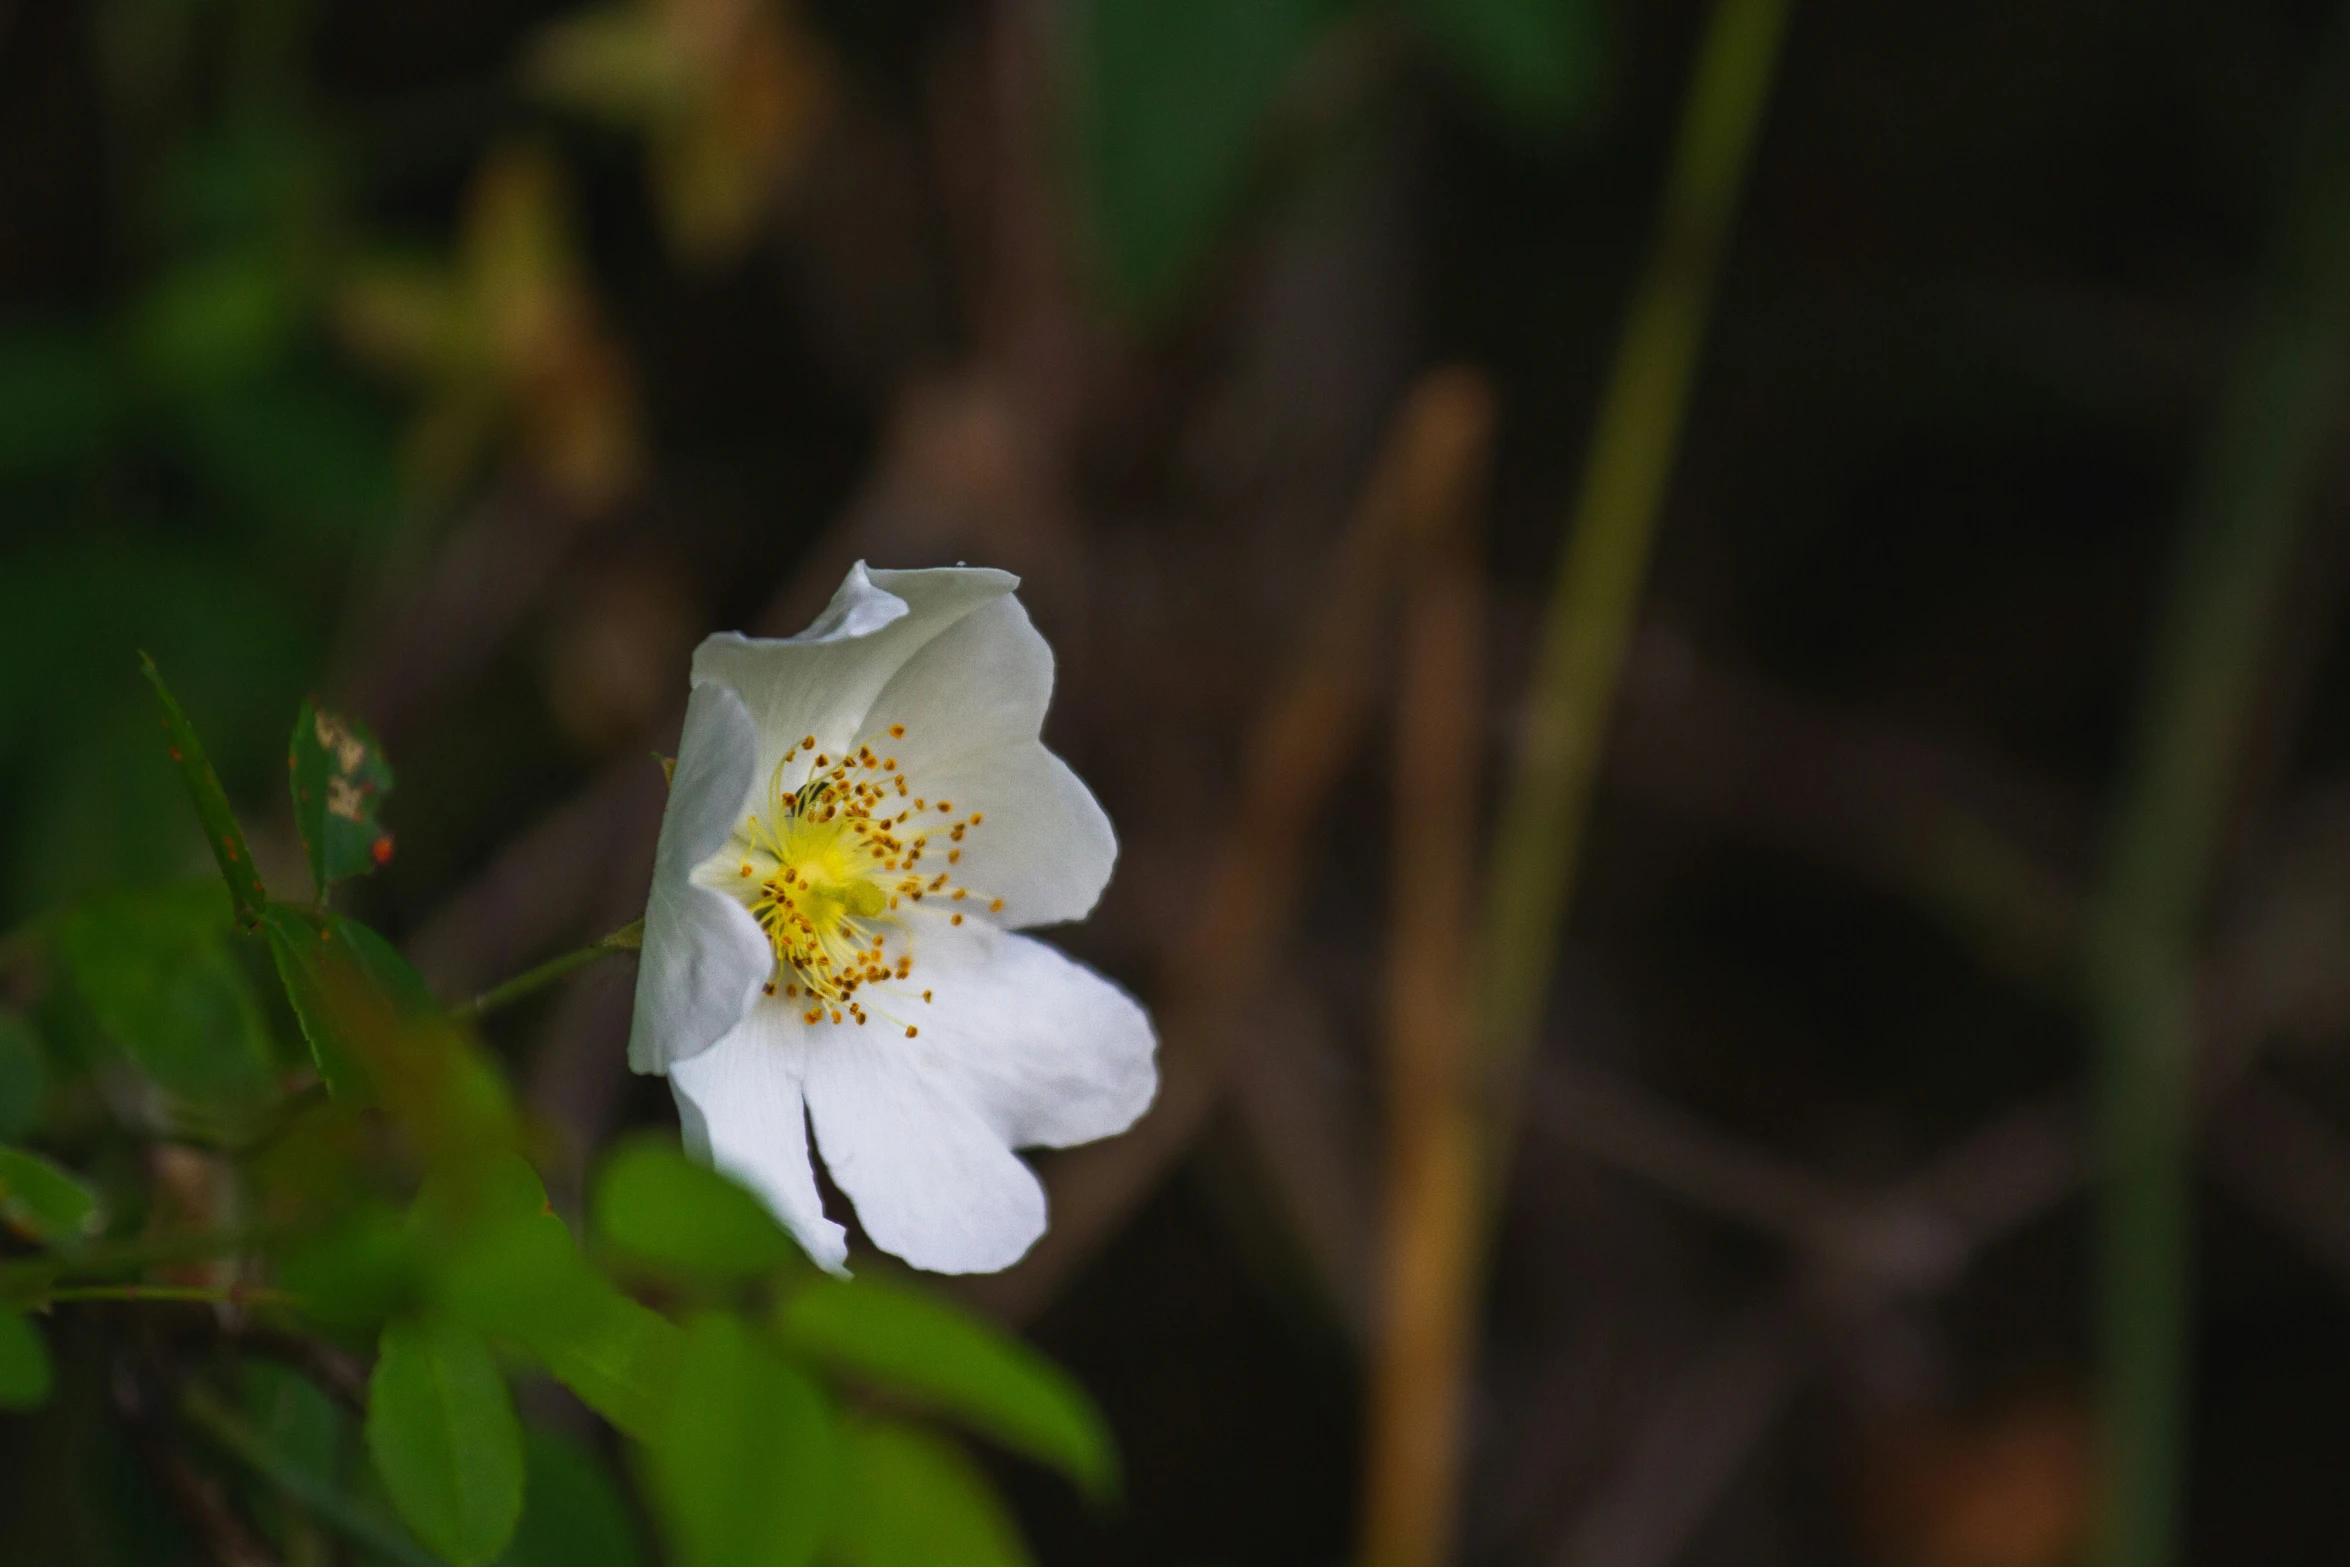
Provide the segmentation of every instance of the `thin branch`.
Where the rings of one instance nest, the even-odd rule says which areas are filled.
[[[642,917],[577,949],[547,961],[469,1000],[451,1007],[450,1014],[455,1020],[470,1022],[526,998],[587,965],[617,953],[638,950],[642,945],[644,922]]]

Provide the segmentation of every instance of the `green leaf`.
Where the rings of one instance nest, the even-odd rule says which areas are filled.
[[[51,1162],[25,1150],[0,1146],[0,1223],[30,1239],[48,1244],[75,1243],[94,1235],[101,1226],[100,1206],[94,1193],[79,1180]]]
[[[1407,0],[1408,6],[1431,37],[1503,117],[1529,133],[1555,132],[1590,97],[1598,78],[1600,21],[1594,0]]]
[[[255,923],[268,899],[252,860],[251,853],[204,749],[153,660],[142,652],[141,665],[157,699],[173,760],[177,763],[212,852],[220,868],[240,920],[249,927]]]
[[[29,1022],[20,1015],[0,1012],[0,1138],[22,1137],[32,1131],[41,1121],[46,1095],[46,1071],[40,1041]]]
[[[640,1139],[627,1144],[603,1164],[593,1189],[591,1209],[598,1234],[633,1260],[694,1275],[735,1278],[761,1276],[798,1255],[795,1246],[758,1199],[733,1180],[693,1160],[662,1139]]]
[[[434,1005],[419,976],[383,939],[355,920],[274,904],[263,913],[263,924],[283,987],[327,1083],[338,1099],[382,1103],[434,1161],[510,1148],[520,1134],[504,1078],[466,1033]]]
[[[305,1314],[326,1323],[355,1327],[373,1324],[416,1305],[423,1295],[422,1269],[408,1226],[389,1208],[370,1204],[359,1208],[331,1231],[285,1251],[277,1262],[278,1283],[299,1300]]]
[[[58,925],[58,944],[68,974],[98,1024],[170,1098],[175,1121],[233,1137],[279,1097],[269,1037],[259,1001],[225,944],[233,926],[218,890],[203,882],[145,888],[92,901],[70,912]]]
[[[527,1487],[525,1512],[500,1567],[642,1567],[644,1559],[634,1520],[608,1472],[595,1458],[570,1440],[535,1427],[526,1432]]]
[[[520,1428],[508,1390],[485,1340],[471,1329],[446,1320],[426,1319],[395,1323],[385,1328],[371,1382],[366,1434],[376,1468],[401,1515],[422,1541],[460,1567],[477,1567],[494,1559],[510,1541],[522,1510],[525,1472]]]
[[[1014,1524],[982,1474],[951,1441],[902,1423],[854,1420],[843,1431],[844,1500],[831,1544],[833,1557],[844,1567],[1023,1567],[1031,1560]]]
[[[1148,315],[1169,303],[1218,237],[1244,192],[1266,120],[1305,57],[1331,8],[1324,0],[1086,0],[1078,7],[1078,136],[1095,239],[1112,298],[1126,309]]]
[[[104,345],[84,331],[60,327],[16,326],[0,336],[0,476],[12,477],[45,469],[78,466],[96,461],[104,450],[117,421],[121,399]]]
[[[239,1391],[246,1423],[279,1472],[300,1474],[313,1488],[328,1489],[338,1486],[347,1433],[347,1417],[315,1383],[285,1365],[266,1359],[247,1359],[239,1369]]]
[[[826,1278],[790,1295],[777,1313],[777,1328],[786,1347],[955,1418],[1011,1448],[1059,1470],[1096,1498],[1114,1495],[1118,1482],[1115,1447],[1098,1409],[1072,1377],[1020,1341],[934,1298],[873,1279],[845,1280]]]
[[[371,871],[390,859],[393,838],[378,822],[378,813],[394,782],[392,770],[375,738],[358,722],[319,710],[313,701],[306,700],[299,710],[289,742],[288,762],[295,819],[321,901],[335,881]]]
[[[686,1335],[676,1324],[607,1284],[583,1300],[583,1312],[528,1339],[527,1346],[568,1389],[622,1432],[651,1441],[671,1403],[684,1358]]]
[[[4,1303],[0,1303],[0,1409],[29,1410],[45,1402],[52,1386],[47,1350],[40,1334],[27,1318]]]
[[[425,1242],[434,1262],[433,1295],[440,1311],[529,1351],[587,1404],[630,1435],[650,1436],[668,1405],[683,1347],[683,1334],[674,1324],[622,1293],[587,1265],[567,1227],[550,1210],[538,1175],[519,1156],[507,1152],[443,1166],[428,1176],[411,1217],[411,1230]]]
[[[730,1316],[701,1317],[688,1328],[675,1389],[648,1450],[649,1469],[678,1560],[686,1567],[803,1567],[813,1559],[831,1521],[836,1455],[832,1417],[813,1382],[763,1348]]]

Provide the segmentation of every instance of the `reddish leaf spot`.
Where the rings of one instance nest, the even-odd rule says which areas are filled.
[[[374,863],[379,867],[384,866],[392,857],[394,848],[392,836],[386,834],[377,838],[370,847],[370,855]]]

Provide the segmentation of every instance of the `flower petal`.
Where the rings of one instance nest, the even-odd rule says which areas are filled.
[[[854,1202],[859,1220],[876,1245],[921,1269],[942,1273],[992,1272],[1016,1262],[1045,1229],[1045,1194],[1031,1171],[936,1074],[927,1072],[898,1044],[913,1043],[854,1026],[811,1051],[806,1089],[817,1142],[833,1178]]]
[[[1152,1032],[1139,1007],[1115,987],[1041,943],[972,921],[959,928],[927,912],[915,918],[916,977],[903,987],[878,987],[866,996],[876,1024],[812,1029],[805,1089],[820,1151],[874,1243],[922,1269],[948,1273],[994,1271],[1016,1262],[1045,1227],[1043,1190],[1012,1146],[1073,1144],[1113,1133],[1133,1123],[1156,1091]],[[933,1000],[923,1003],[912,987],[930,988]]]
[[[647,905],[629,1048],[629,1063],[635,1071],[658,1073],[705,1050],[738,1024],[773,965],[772,949],[748,911],[735,901],[691,883],[693,868],[724,844],[745,811],[755,780],[756,739],[750,715],[735,694],[723,686],[702,683],[692,690],[656,852],[655,870]]]
[[[878,694],[862,727],[868,731],[903,724],[905,733],[886,742],[912,788],[926,803],[921,824],[965,821],[974,810],[985,819],[952,847],[962,855],[951,874],[986,907],[1000,897],[1005,907],[991,916],[998,924],[1015,927],[1083,918],[1097,900],[1116,856],[1116,840],[1108,819],[1083,783],[1037,740],[1053,682],[1053,656],[1016,599],[1006,596],[976,608],[913,655]],[[933,865],[946,859],[942,852],[925,857]]]
[[[909,920],[916,959],[908,996],[871,997],[868,1005],[902,1015],[921,1032],[903,1045],[926,1047],[918,1055],[1010,1147],[1070,1146],[1121,1133],[1146,1110],[1156,1093],[1155,1036],[1146,1012],[1124,990],[1045,943],[968,920],[961,928],[926,909]]]
[[[807,1029],[786,1006],[761,1002],[716,1046],[675,1066],[670,1074],[686,1149],[755,1191],[815,1261],[830,1271],[842,1272],[847,1250],[844,1227],[825,1218],[807,1146],[802,1077],[811,1041]]]
[[[972,568],[869,572],[862,562],[853,568],[827,610],[806,630],[791,638],[761,639],[725,632],[706,638],[694,655],[693,679],[727,684],[743,699],[759,735],[756,776],[763,786],[776,764],[809,735],[836,755],[861,736],[860,726],[875,697],[913,654],[972,611],[1015,590],[1018,579],[1000,571]]]

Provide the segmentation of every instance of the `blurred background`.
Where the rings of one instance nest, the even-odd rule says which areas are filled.
[[[1096,917],[1054,937],[1155,1007],[1167,1086],[1142,1129],[1047,1166],[1056,1227],[1028,1263],[965,1290],[1071,1367],[1109,1411],[1130,1481],[1111,1512],[1008,1460],[999,1469],[1042,1562],[1197,1567],[1346,1561],[1379,1517],[1376,1429],[1427,1432],[1459,1497],[1435,1528],[1467,1563],[2056,1567],[2085,1559],[2097,1509],[2096,1408],[2129,1316],[2101,1309],[2085,1103],[2130,1126],[2128,997],[2084,979],[2084,930],[2168,932],[2172,1120],[2197,1114],[2192,1181],[2154,1209],[2191,1227],[2182,1476],[2187,1559],[2334,1563],[2350,1542],[2350,644],[2343,636],[2342,181],[2323,106],[2347,98],[2333,6],[2036,0],[1795,6],[1650,0],[0,0],[0,897],[8,919],[202,862],[134,657],[152,651],[204,733],[267,861],[297,863],[276,746],[306,692],[367,720],[399,768],[395,858],[359,901],[447,996],[466,995],[640,912],[692,645],[711,629],[797,630],[852,563],[1004,565],[1060,658],[1048,737],[1104,799],[1124,852]],[[1469,1099],[1497,1175],[1426,1262],[1381,1215],[1415,1186],[1396,933],[1533,864],[1566,913],[1491,927],[1433,988],[1458,1020],[1480,1015],[1474,959],[1513,941],[1539,978],[1530,1048]],[[623,1061],[632,969],[614,963],[501,1018],[490,1032],[574,1173],[618,1132],[674,1113]],[[1567,538],[1587,522],[1631,563],[1557,624],[1598,627],[1587,811],[1571,758],[1540,771],[1544,611]],[[1425,1265],[1469,1302],[1448,1418],[1414,1418],[1382,1306]],[[1512,783],[1582,825],[1580,858],[1544,849],[1503,806]],[[2222,694],[2168,729],[2165,702],[2213,669]],[[2186,868],[2132,879],[2133,843]]]

